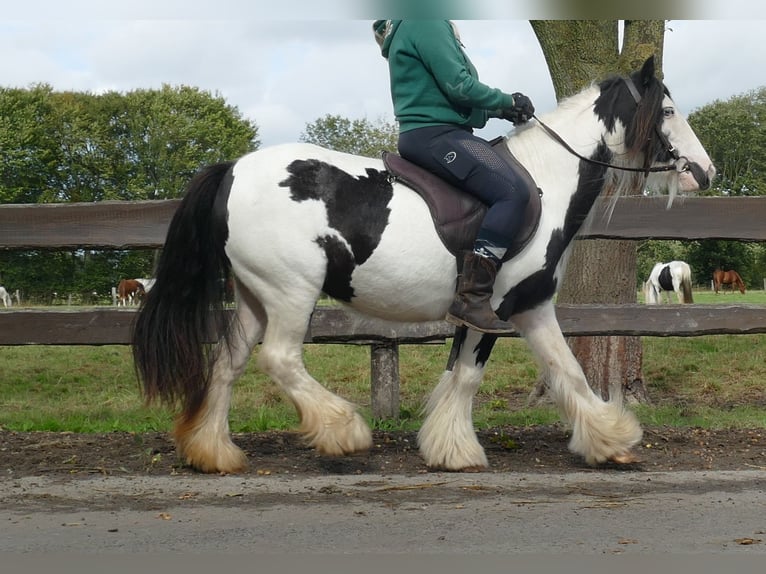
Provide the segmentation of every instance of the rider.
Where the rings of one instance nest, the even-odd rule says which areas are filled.
[[[491,116],[506,119],[517,125],[528,121],[535,111],[529,98],[520,93],[509,94],[481,83],[475,68],[465,53],[454,23],[446,20],[377,20],[372,24],[375,37],[389,66],[390,84],[395,116],[399,126],[398,150],[401,156],[425,168],[484,202],[488,207],[472,251],[465,254],[456,294],[447,314],[447,321],[483,332],[498,333],[512,331],[512,326],[497,317],[490,304],[495,279],[503,258],[522,225],[529,194],[517,173],[485,140],[474,135],[473,128],[483,128]]]

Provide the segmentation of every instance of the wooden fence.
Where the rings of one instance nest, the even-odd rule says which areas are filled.
[[[106,248],[110,249],[157,248],[163,245],[167,227],[180,200],[132,202],[105,202],[82,204],[0,205],[0,250]],[[740,198],[679,198],[668,210],[666,198],[631,197],[618,199],[610,218],[608,202],[598,201],[590,227],[579,238],[628,239],[731,239],[749,241],[766,241],[766,197]],[[643,336],[697,336],[713,334],[766,333],[766,307],[751,305],[560,305],[556,312],[564,334],[570,336],[626,335]],[[397,417],[399,408],[398,345],[444,341],[453,335],[453,327],[442,321],[423,323],[389,323],[361,318],[334,307],[316,309],[305,337],[307,343],[365,344],[371,347],[372,412],[378,418]],[[77,309],[0,309],[0,345],[87,345],[128,344],[135,309],[94,307]]]

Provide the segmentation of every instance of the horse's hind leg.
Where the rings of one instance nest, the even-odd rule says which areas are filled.
[[[545,306],[514,316],[513,320],[535,354],[561,414],[572,426],[572,435],[569,445],[571,451],[583,456],[588,464],[602,463],[608,460],[622,463],[634,461],[631,449],[641,440],[642,430],[634,414],[624,408],[621,389],[615,389],[609,402],[604,401],[594,393],[588,383],[580,365],[566,343],[555,316],[554,305],[550,301]]]
[[[237,284],[237,301],[236,322],[228,345],[220,342],[220,352],[214,365],[211,380],[203,403],[195,413],[183,413],[176,421],[173,435],[179,452],[188,464],[204,472],[234,473],[244,470],[247,466],[246,454],[231,441],[228,420],[233,383],[239,378],[246,367],[252,350],[262,335],[266,319],[262,306],[252,295]]]
[[[337,456],[369,449],[372,443],[371,431],[353,404],[339,397],[323,387],[306,371],[302,356],[303,341],[313,308],[313,302],[304,309],[294,308],[267,309],[268,322],[263,341],[258,353],[258,366],[276,382],[294,404],[301,421],[300,431],[314,448],[322,454]]]

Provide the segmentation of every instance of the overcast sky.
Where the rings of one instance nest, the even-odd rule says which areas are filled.
[[[25,87],[37,83],[49,83],[54,89],[99,92],[107,90],[127,91],[138,88],[158,88],[163,84],[195,86],[219,95],[258,125],[262,145],[297,141],[307,124],[330,113],[353,119],[392,120],[386,62],[381,56],[371,34],[371,20],[335,19],[319,20],[259,19],[251,16],[225,20],[201,19],[193,19],[88,19],[87,15],[65,20],[0,20],[0,86]],[[765,20],[670,20],[667,25],[664,62],[665,80],[679,108],[686,114],[705,104],[766,85]],[[555,108],[554,92],[540,48],[527,20],[459,20],[458,25],[467,52],[479,71],[481,81],[509,92],[520,91],[531,97],[540,113]],[[490,137],[507,132],[511,125],[493,119],[481,134]],[[51,5],[66,6],[68,1]]]

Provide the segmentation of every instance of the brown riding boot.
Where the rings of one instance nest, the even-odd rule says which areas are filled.
[[[514,331],[513,326],[497,317],[490,304],[490,299],[493,292],[493,286],[497,272],[496,264],[490,259],[472,252],[465,254],[462,272],[459,278],[456,295],[447,313],[446,320],[451,323],[461,326],[466,326],[474,330],[486,333],[506,333]]]

